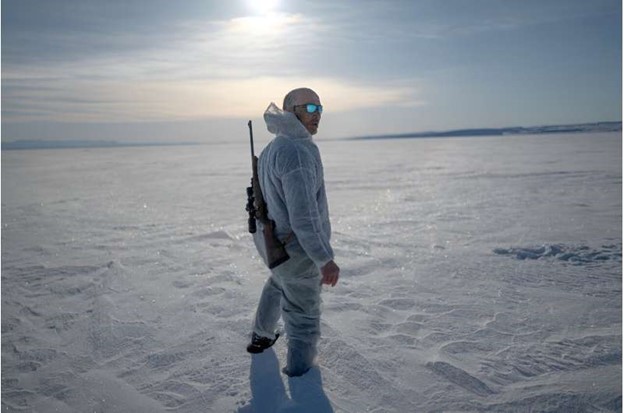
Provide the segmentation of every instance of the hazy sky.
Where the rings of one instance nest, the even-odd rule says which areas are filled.
[[[259,130],[262,113],[272,100],[280,105],[285,92],[304,85],[317,90],[326,109],[318,136],[334,137],[461,128],[517,126],[621,120],[622,104],[621,0],[412,0],[358,1],[148,0],[2,0],[2,140],[41,139],[191,140],[236,139],[246,134],[246,119],[254,119]]]

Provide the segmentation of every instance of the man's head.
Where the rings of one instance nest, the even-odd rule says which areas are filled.
[[[316,134],[320,121],[322,109],[320,99],[314,91],[308,88],[299,88],[289,92],[284,99],[283,106],[283,110],[294,113],[303,125],[308,131],[312,135]]]

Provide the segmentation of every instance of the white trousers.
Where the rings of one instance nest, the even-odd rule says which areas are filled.
[[[296,242],[286,246],[290,259],[272,270],[271,275],[265,283],[258,306],[253,327],[253,331],[258,335],[274,339],[279,317],[283,317],[288,341],[288,349],[287,364],[284,372],[290,376],[298,376],[304,374],[313,366],[317,351],[317,344],[320,337],[321,281],[320,271]]]

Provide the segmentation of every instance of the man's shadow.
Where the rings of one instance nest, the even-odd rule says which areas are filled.
[[[333,413],[334,411],[322,387],[322,380],[319,368],[315,367],[300,377],[289,377],[288,382],[291,397],[289,398],[280,374],[278,359],[272,347],[259,354],[252,355],[250,378],[252,397],[251,404],[239,409],[238,413],[287,413]]]

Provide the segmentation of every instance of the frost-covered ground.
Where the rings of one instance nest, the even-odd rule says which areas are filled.
[[[323,335],[318,368],[301,378],[288,380],[278,372],[284,361],[285,341],[280,339],[273,350],[253,358],[245,352],[250,323],[267,272],[257,257],[246,229],[245,190],[250,178],[247,142],[205,146],[51,150],[2,152],[2,411],[73,412],[319,412],[480,412],[565,412],[620,411],[622,391],[621,133],[480,138],[318,142],[323,154],[337,260],[343,271],[338,287],[324,289]]]

